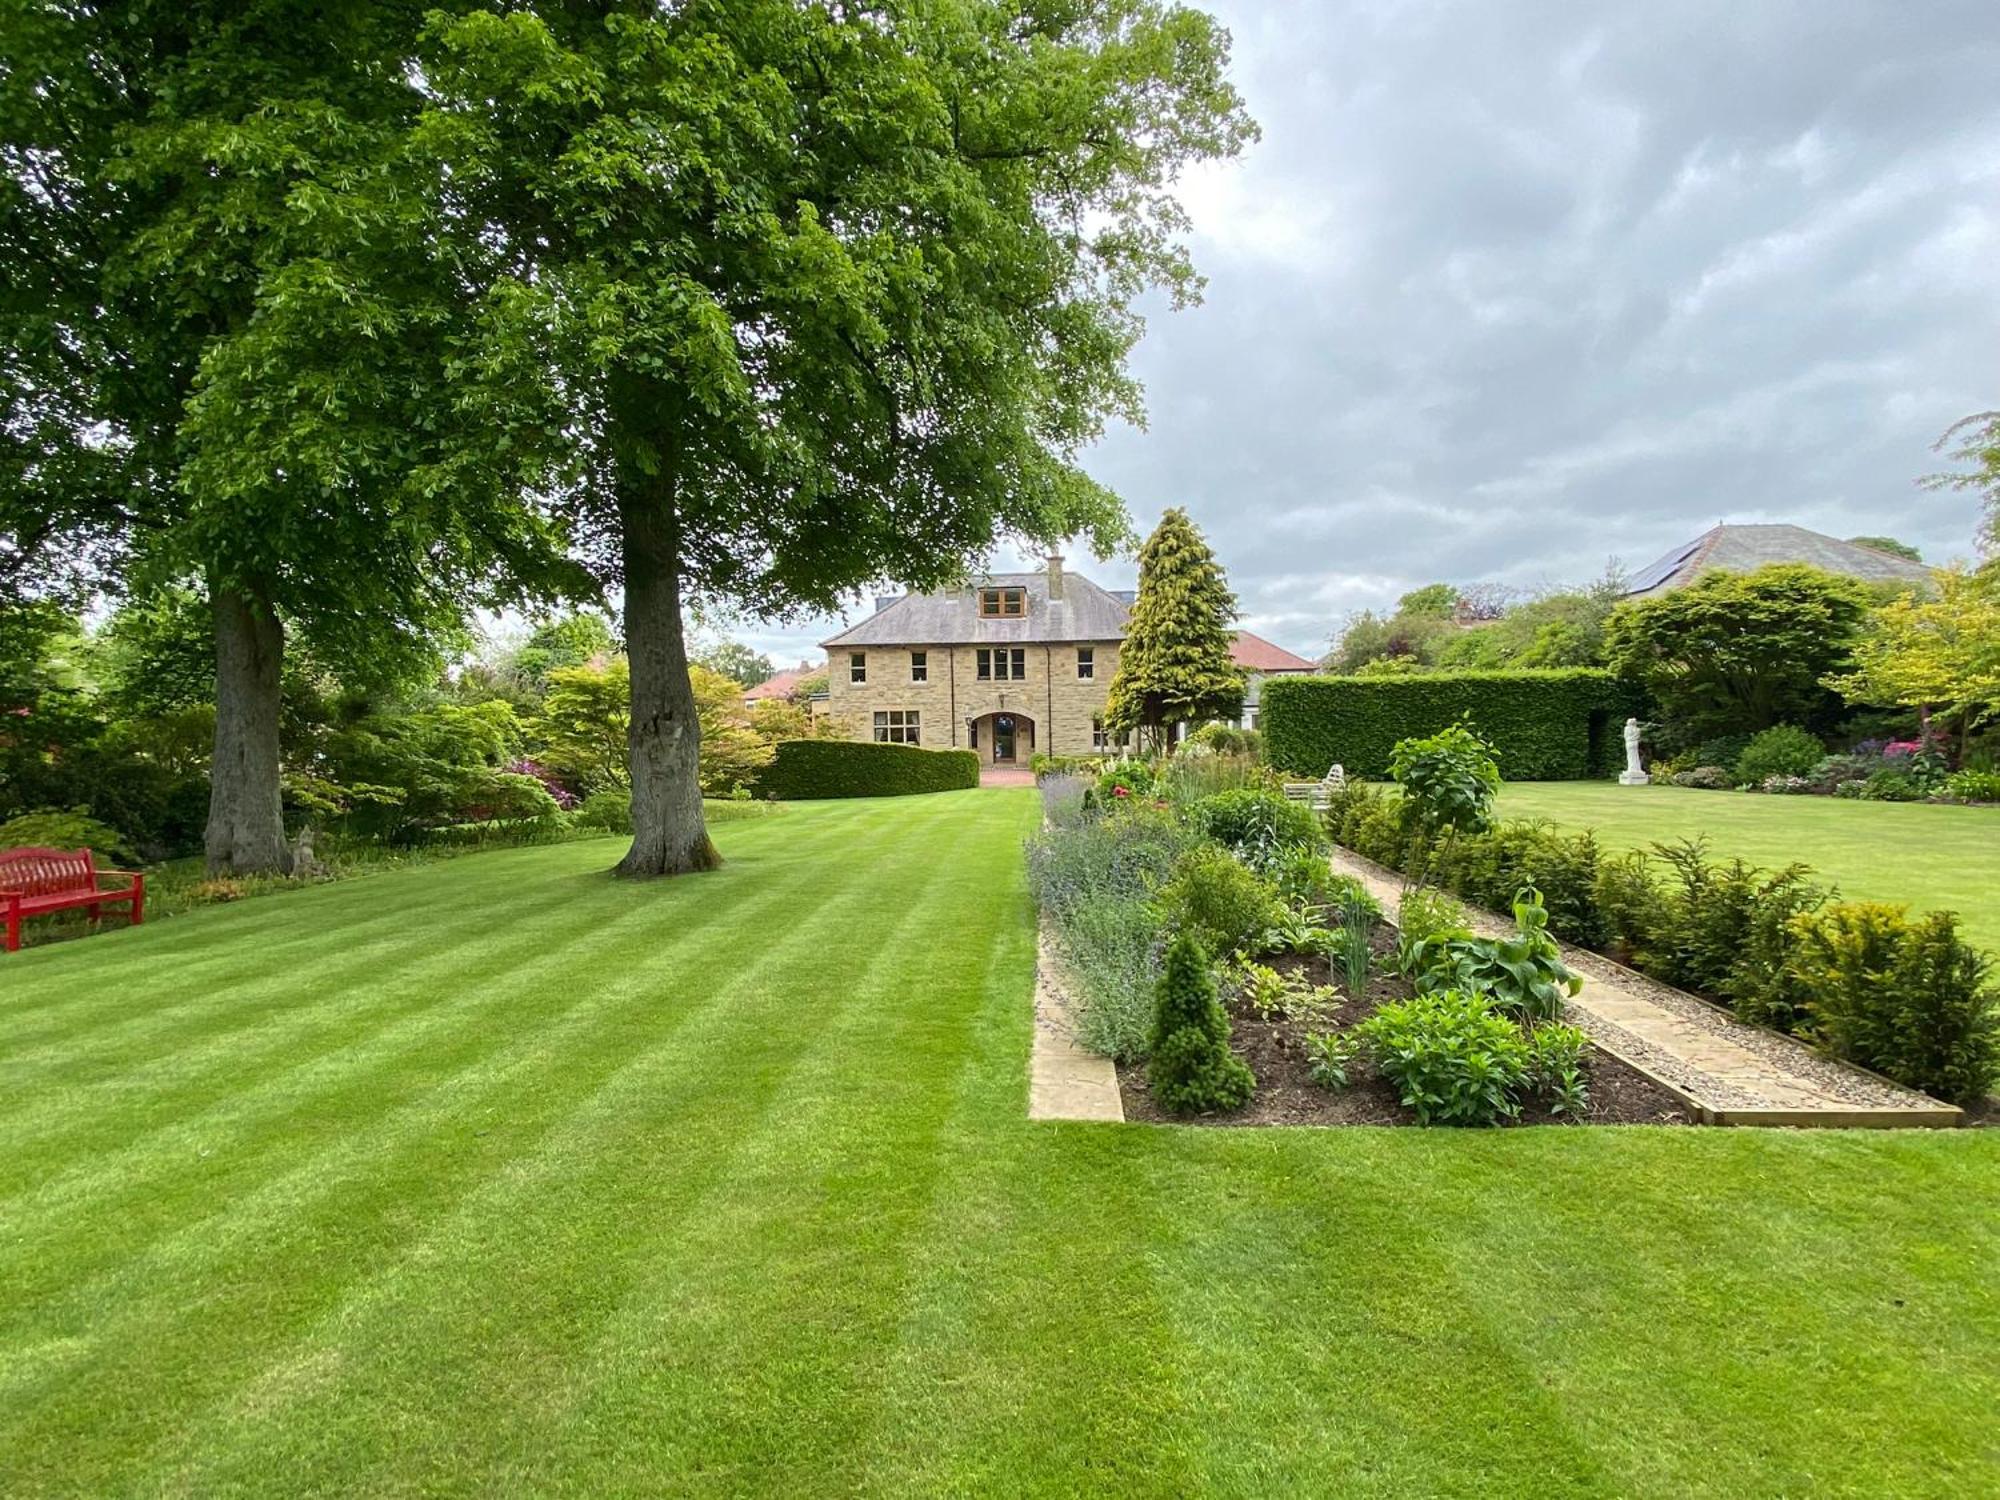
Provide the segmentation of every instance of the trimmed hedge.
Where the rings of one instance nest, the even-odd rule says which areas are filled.
[[[755,795],[780,800],[801,800],[904,795],[973,788],[979,784],[979,756],[971,750],[927,750],[909,745],[820,739],[780,741],[771,762],[758,772]]]
[[[1433,734],[1469,715],[1478,732],[1495,748],[1503,777],[1512,780],[1584,779],[1623,767],[1622,720],[1639,711],[1637,691],[1618,675],[1601,669],[1579,668],[1381,677],[1283,676],[1267,679],[1263,686],[1262,721],[1268,761],[1282,771],[1321,777],[1336,762],[1351,775],[1380,778],[1388,774],[1393,746],[1405,738]]]

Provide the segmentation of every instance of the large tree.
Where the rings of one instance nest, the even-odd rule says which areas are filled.
[[[1231,657],[1237,602],[1207,541],[1181,508],[1169,509],[1140,550],[1138,589],[1108,695],[1104,723],[1117,734],[1135,731],[1156,746],[1165,745],[1176,725],[1236,717],[1241,712],[1246,679]]]
[[[1936,448],[1965,467],[1954,471],[1927,476],[1921,483],[1931,490],[1969,490],[1981,498],[1983,510],[1978,540],[1983,553],[2000,552],[2000,411],[1984,411],[1965,417],[1948,429],[1938,440]]]
[[[1236,152],[1252,130],[1224,76],[1228,37],[1203,14],[1155,0],[914,0],[861,7],[776,0],[691,0],[679,5],[531,0],[502,15],[479,12],[437,23],[422,63],[457,223],[471,236],[502,239],[545,302],[586,511],[606,539],[605,578],[623,589],[633,705],[629,735],[635,840],[618,869],[639,877],[713,866],[700,803],[697,707],[689,683],[683,610],[708,604],[777,618],[827,607],[885,576],[922,589],[956,580],[1002,536],[1043,542],[1083,532],[1101,551],[1125,539],[1122,506],[1074,460],[1110,417],[1140,415],[1125,359],[1141,329],[1132,304],[1151,287],[1183,302],[1197,291],[1170,182],[1184,164]]]
[[[1853,650],[1853,669],[1830,680],[1851,703],[1879,706],[1889,704],[1939,710],[1956,721],[1961,730],[1975,728],[2000,711],[2000,559],[1976,571],[1943,568],[1934,575],[1939,586],[1934,596],[1905,595],[1889,601],[1870,614]]]
[[[1612,612],[1605,631],[1608,664],[1645,684],[1677,737],[1691,742],[1710,735],[1754,732],[1784,722],[1808,724],[1820,718],[1832,700],[1823,680],[1848,666],[1854,641],[1868,606],[1867,592],[1854,580],[1802,565],[1772,565],[1747,574],[1716,571],[1661,597],[1624,604]]]
[[[15,213],[42,219],[29,286],[74,279],[89,292],[58,297],[47,318],[11,317],[4,341],[32,371],[76,367],[72,402],[37,427],[40,469],[76,478],[80,498],[16,531],[116,538],[139,585],[199,580],[211,609],[217,711],[207,852],[218,872],[284,868],[278,733],[286,629],[304,631],[326,657],[366,676],[408,666],[496,577],[533,585],[557,576],[553,535],[519,496],[534,491],[543,444],[512,441],[514,428],[555,424],[526,300],[495,245],[441,233],[434,157],[413,131],[426,102],[411,62],[428,7],[416,3],[143,4],[33,7],[17,33],[32,45],[9,65],[6,94]]]

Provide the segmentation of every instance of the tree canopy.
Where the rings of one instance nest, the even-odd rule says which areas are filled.
[[[1938,570],[1936,596],[1905,595],[1892,599],[1870,614],[1854,645],[1852,669],[1829,680],[1850,702],[1872,705],[1890,704],[1943,710],[1966,728],[1976,727],[2000,711],[2000,561],[1973,572],[1958,568]]]
[[[544,2],[435,20],[421,58],[433,102],[423,126],[464,238],[503,245],[510,263],[530,269],[531,328],[548,330],[549,377],[570,418],[559,430],[580,516],[600,534],[603,576],[623,587],[632,684],[633,845],[620,871],[649,876],[713,864],[697,794],[698,724],[687,672],[683,608],[710,602],[777,616],[822,607],[885,575],[921,589],[952,580],[1004,535],[1044,542],[1083,533],[1102,551],[1124,540],[1123,508],[1075,459],[1110,418],[1140,415],[1126,356],[1142,327],[1132,304],[1151,287],[1182,303],[1198,291],[1169,184],[1184,165],[1238,151],[1252,129],[1225,77],[1227,34],[1199,12],[1151,0],[835,8],[769,0],[708,0],[646,8]]]
[[[1823,679],[1846,665],[1869,602],[1866,591],[1854,580],[1801,565],[1780,564],[1745,574],[1715,571],[1663,596],[1620,605],[1606,625],[1609,664],[1644,683],[1676,732],[1695,740],[1710,735],[1753,732],[1784,722],[1809,725],[1821,719],[1831,699]]]

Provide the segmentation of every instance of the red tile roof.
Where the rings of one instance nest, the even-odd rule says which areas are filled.
[[[1232,645],[1232,661],[1251,672],[1308,672],[1316,670],[1316,664],[1298,656],[1250,632],[1238,631]]]
[[[803,660],[797,667],[778,672],[764,682],[747,690],[744,696],[746,702],[789,698],[802,679],[823,674],[825,669]]]

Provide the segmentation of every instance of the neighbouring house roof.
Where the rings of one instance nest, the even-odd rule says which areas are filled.
[[[1074,572],[1064,573],[1062,599],[1050,599],[1047,572],[986,574],[955,590],[899,596],[878,604],[877,610],[861,622],[822,642],[827,649],[900,645],[1003,644],[1116,641],[1123,637],[1128,610],[1119,598]],[[977,590],[992,587],[1020,587],[1026,591],[1026,614],[1018,618],[982,618],[978,611]]]
[[[1231,655],[1235,664],[1250,672],[1263,673],[1311,672],[1316,670],[1316,664],[1248,631],[1238,631],[1232,644]]]
[[[745,691],[744,698],[746,702],[789,698],[803,679],[823,674],[825,668],[802,660],[796,667],[780,671],[764,682]]]
[[[1896,555],[1789,524],[1719,525],[1664,555],[1628,580],[1626,598],[1651,598],[1685,586],[1703,573],[1716,570],[1747,573],[1771,564],[1803,564],[1870,582],[1929,583],[1930,567]]]

